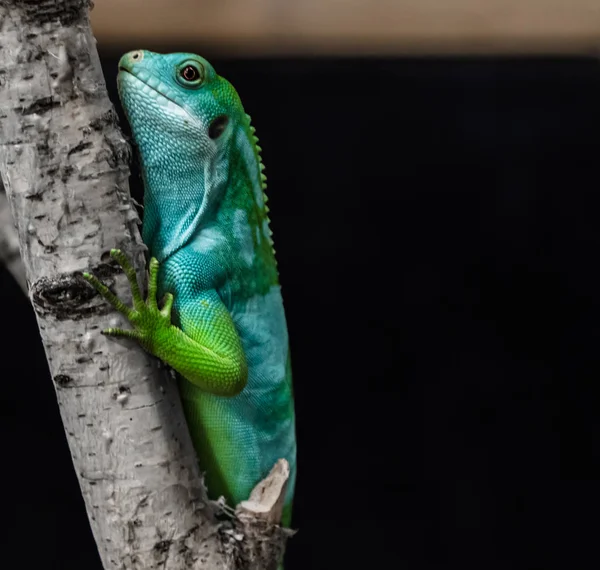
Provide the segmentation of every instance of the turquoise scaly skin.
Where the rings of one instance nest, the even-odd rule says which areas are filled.
[[[126,307],[92,275],[85,276],[133,325],[133,330],[109,329],[104,333],[131,338],[178,371],[179,386],[189,430],[212,498],[223,495],[232,506],[248,498],[253,487],[267,475],[278,459],[286,458],[291,470],[282,524],[289,527],[296,470],[295,423],[287,329],[268,219],[263,168],[253,127],[232,84],[220,77],[205,59],[190,53],[159,54],[147,51],[125,53],[119,63],[119,94],[139,152],[145,189],[143,239],[151,254],[148,301],[144,302],[135,282],[135,274],[121,251],[111,252],[130,277],[135,307]],[[161,310],[156,303],[156,297],[165,299]]]

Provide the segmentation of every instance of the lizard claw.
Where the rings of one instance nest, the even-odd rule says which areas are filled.
[[[150,349],[146,345],[152,342],[154,333],[159,329],[171,326],[171,312],[173,304],[173,296],[170,292],[165,295],[162,309],[158,308],[156,296],[157,290],[159,264],[155,257],[150,260],[149,269],[148,299],[144,302],[137,280],[135,270],[123,252],[117,249],[112,249],[110,255],[122,268],[128,280],[131,290],[133,302],[133,308],[128,307],[105,285],[94,276],[86,272],[82,276],[92,285],[101,296],[105,299],[118,311],[126,317],[133,326],[134,330],[128,330],[117,328],[110,328],[103,330],[102,334],[109,336],[131,338],[140,342],[144,348]]]
[[[144,304],[143,298],[137,281],[137,276],[135,270],[122,250],[118,249],[111,249],[110,255],[120,266],[124,272],[128,280],[131,290],[134,307],[138,311]]]
[[[116,328],[109,328],[101,331],[102,334],[107,336],[118,337],[131,338],[136,340],[140,340],[140,335],[137,331],[133,330],[128,330]]]
[[[174,298],[173,294],[169,293],[166,293],[166,294],[163,301],[163,307],[161,310],[161,314],[166,317],[171,318],[171,314]]]
[[[87,272],[83,272],[83,278],[87,280],[96,290],[103,297],[118,311],[130,320],[132,310],[128,307],[101,282],[94,276]]]

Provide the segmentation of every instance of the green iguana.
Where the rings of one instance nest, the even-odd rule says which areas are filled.
[[[134,51],[123,56],[119,63],[118,84],[120,97],[139,152],[145,191],[142,237],[150,252],[148,298],[144,303],[134,272],[124,254],[116,249],[110,253],[126,272],[133,294],[133,309],[126,306],[97,279],[86,273],[85,278],[134,325],[132,330],[108,329],[105,334],[136,339],[142,347],[172,367],[178,374],[180,392],[190,433],[212,498],[223,495],[232,506],[248,498],[253,487],[267,475],[280,457],[289,461],[290,471],[282,524],[289,526],[296,470],[295,422],[288,337],[264,191],[266,184],[255,131],[235,89],[202,57],[186,53],[159,54],[147,51]],[[156,299],[165,298],[161,309]]]

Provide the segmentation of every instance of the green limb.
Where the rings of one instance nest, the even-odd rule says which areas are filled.
[[[171,313],[174,302],[173,294],[165,294],[163,306],[159,308],[156,297],[157,291],[159,264],[155,257],[150,260],[149,268],[148,299],[144,302],[138,285],[135,271],[124,254],[119,250],[112,250],[111,255],[123,269],[129,282],[133,300],[133,309],[126,305],[93,275],[84,272],[83,277],[118,311],[126,317],[133,326],[133,330],[109,328],[102,332],[107,335],[135,339],[144,349],[162,360],[199,388],[210,393],[226,396],[234,396],[242,390],[247,380],[247,364],[240,340],[230,315],[214,291],[205,292],[193,301],[195,308],[193,325],[187,328],[189,335],[171,323]],[[182,320],[186,321],[184,312]]]

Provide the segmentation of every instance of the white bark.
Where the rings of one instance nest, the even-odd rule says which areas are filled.
[[[94,41],[88,22],[88,0],[0,0],[0,170],[16,223],[27,279],[73,460],[104,569],[151,570],[274,568],[287,534],[271,524],[259,505],[252,516],[223,525],[214,520],[214,505],[207,500],[173,380],[156,366],[156,361],[130,342],[107,339],[99,333],[104,327],[127,326],[79,275],[90,269],[123,298],[130,297],[125,278],[106,255],[112,246],[122,248],[142,269],[144,248],[138,232],[138,217],[129,197],[128,184],[130,149],[117,128],[113,106],[108,99]],[[286,482],[273,477],[282,494]]]

